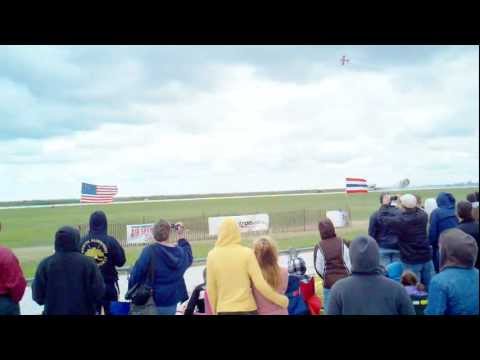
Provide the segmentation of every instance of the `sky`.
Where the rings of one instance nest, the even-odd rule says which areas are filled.
[[[479,46],[100,46],[0,46],[0,201],[43,199],[80,198],[80,182],[119,186],[118,196],[135,196],[332,188],[344,187],[344,177],[362,177],[379,186],[391,186],[408,177],[412,185],[441,184],[479,180]],[[339,59],[344,55],[351,61],[342,67]]]

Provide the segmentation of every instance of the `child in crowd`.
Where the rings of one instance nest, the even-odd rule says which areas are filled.
[[[417,315],[423,315],[424,310],[428,303],[428,294],[425,290],[425,286],[419,282],[416,276],[413,272],[409,271],[404,271],[401,276],[400,281],[404,287],[411,299],[415,309]]]
[[[205,296],[206,292],[206,266],[203,271],[203,283],[202,283],[195,287],[189,300],[183,315],[193,315],[197,313],[201,314],[205,314],[206,312]]]
[[[289,278],[289,282],[287,290],[287,297],[289,297],[289,314],[294,315],[319,315],[322,307],[321,300],[315,293],[315,285],[314,278],[306,275],[306,265],[304,260],[295,253],[297,252],[292,249],[290,252],[290,257],[288,266]]]
[[[289,275],[288,280],[288,285],[287,289],[286,294],[289,300],[288,311],[288,315],[309,315],[310,313],[309,309],[307,304],[303,298],[300,291],[300,283],[303,281],[308,281],[308,276],[305,275],[306,271],[306,267],[305,262],[302,258],[291,252],[288,267],[288,271]]]
[[[401,278],[402,275],[404,271],[404,267],[400,261],[396,261],[386,266],[386,276],[389,278],[398,282],[400,282]]]
[[[278,250],[274,240],[267,236],[263,236],[253,242],[253,249],[264,278],[271,287],[281,294],[286,292],[288,284],[288,273],[287,269],[279,266],[278,261]],[[259,291],[253,288],[253,293],[257,306],[257,311],[259,315],[288,315],[288,309],[285,309],[271,302],[261,295]]]

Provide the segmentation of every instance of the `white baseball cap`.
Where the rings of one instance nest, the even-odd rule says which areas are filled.
[[[415,196],[411,194],[406,194],[400,197],[400,199],[401,205],[406,208],[412,209],[416,207],[417,205],[417,200]]]

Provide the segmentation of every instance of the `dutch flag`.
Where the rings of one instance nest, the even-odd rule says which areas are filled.
[[[367,181],[366,179],[358,178],[346,178],[346,184],[345,191],[347,194],[354,193],[368,193],[368,188]]]

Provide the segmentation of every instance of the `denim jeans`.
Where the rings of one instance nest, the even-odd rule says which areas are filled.
[[[13,302],[9,296],[5,295],[0,295],[0,315],[20,315],[20,309],[19,304]]]
[[[400,254],[399,250],[379,248],[380,256],[380,264],[385,268],[390,264],[396,261],[400,261]]]
[[[323,288],[323,303],[324,313],[325,315],[329,314],[327,313],[329,301],[330,290],[332,289]]]
[[[429,284],[432,278],[435,274],[434,266],[432,261],[427,261],[429,262],[418,264],[409,264],[402,262],[404,270],[409,270],[413,272],[416,276],[418,281],[424,285],[428,291]]]
[[[177,305],[175,304],[176,305],[166,306],[157,306],[157,311],[158,315],[176,315]]]

